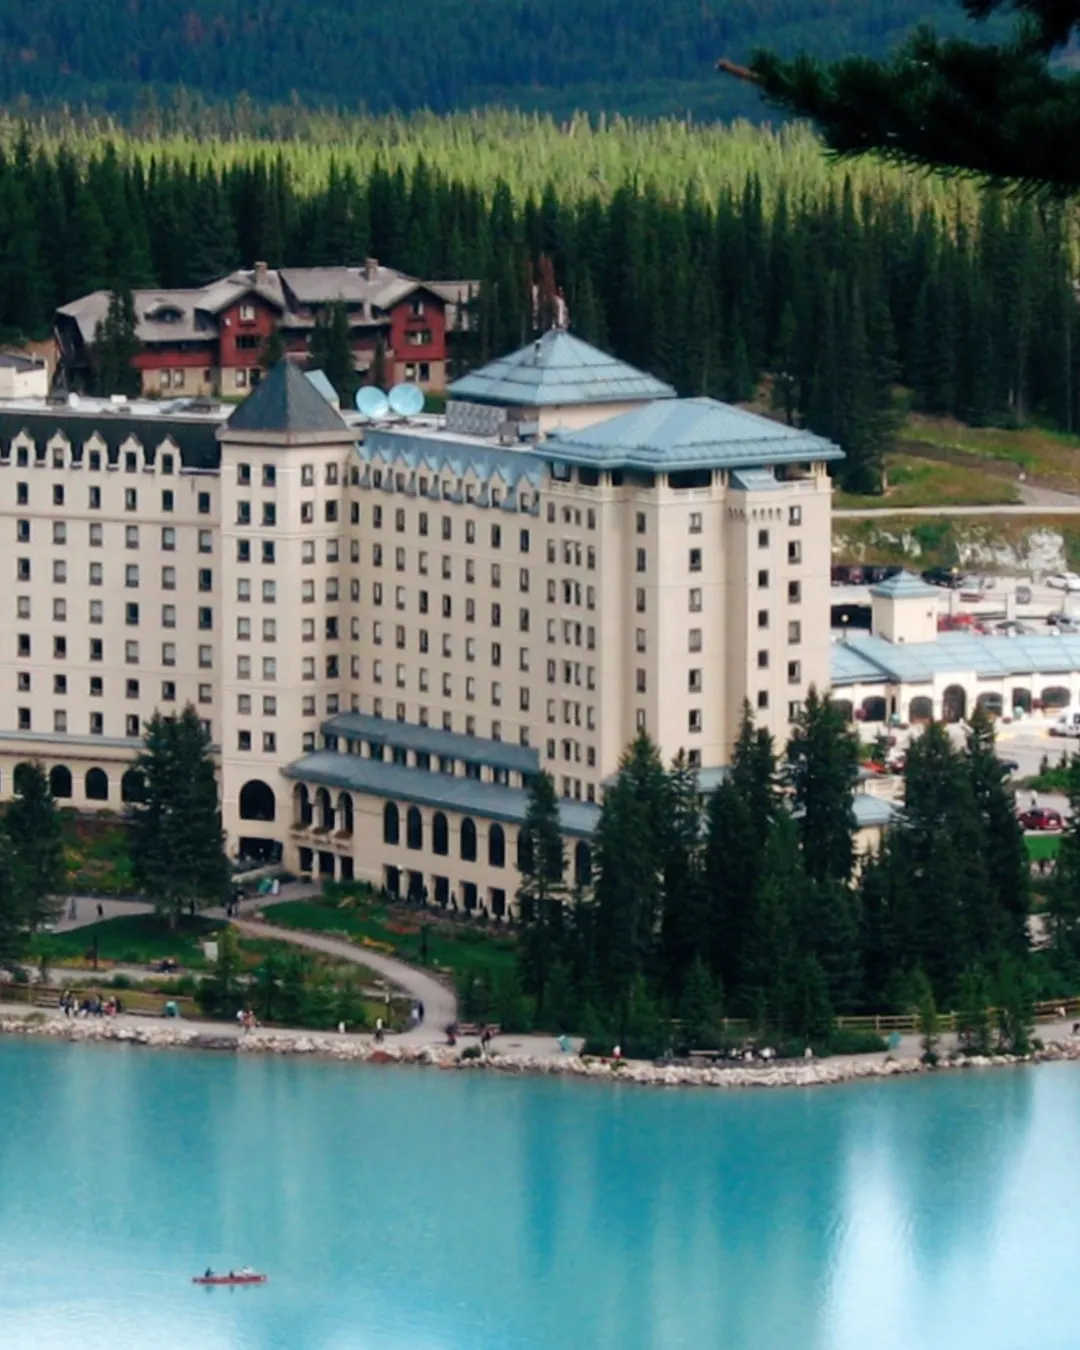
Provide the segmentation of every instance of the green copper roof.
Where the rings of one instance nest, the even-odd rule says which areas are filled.
[[[885,598],[902,599],[939,597],[941,593],[939,589],[934,587],[912,572],[905,570],[870,588],[870,595]]]
[[[554,432],[540,448],[546,458],[601,468],[627,468],[665,472],[715,468],[753,468],[771,464],[842,459],[842,450],[824,438],[708,398],[695,398],[656,402],[592,425],[577,432]]]
[[[519,351],[497,359],[451,384],[447,394],[453,399],[513,407],[530,406],[534,407],[641,401],[674,398],[674,388],[561,330],[552,330]]]
[[[297,367],[286,359],[272,368],[230,417],[227,425],[230,430],[247,432],[292,433],[344,431],[347,426],[338,413]]]

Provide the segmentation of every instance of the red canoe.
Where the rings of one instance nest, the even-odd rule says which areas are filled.
[[[261,1284],[267,1282],[266,1274],[245,1273],[241,1274],[200,1276],[192,1277],[192,1282],[199,1285],[225,1286]]]

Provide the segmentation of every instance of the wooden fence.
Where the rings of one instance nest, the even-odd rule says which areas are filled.
[[[110,998],[120,998],[124,1014],[163,1016],[166,1002],[176,1003],[182,1017],[196,1018],[200,1015],[194,999],[190,997],[141,990],[137,988],[115,989],[105,987],[71,986],[71,992],[78,1002],[90,997],[100,997],[104,1003]],[[24,1002],[33,1007],[58,1008],[64,989],[56,986],[36,984],[0,984],[0,994],[9,1000]]]

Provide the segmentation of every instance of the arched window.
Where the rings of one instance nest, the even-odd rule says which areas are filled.
[[[53,797],[57,799],[69,799],[72,795],[72,775],[70,769],[62,765],[56,765],[51,770],[49,776],[49,788]]]
[[[960,685],[950,685],[944,690],[942,702],[942,717],[945,722],[954,723],[962,721],[966,717],[967,694],[965,688]]]
[[[435,813],[432,820],[432,843],[433,851],[436,855],[445,856],[449,853],[449,838],[448,823],[445,814],[440,811]]]
[[[310,826],[312,822],[312,807],[308,790],[305,784],[298,784],[294,790],[294,818],[297,825],[303,827]]]
[[[325,831],[332,831],[334,827],[334,811],[329,792],[324,788],[318,790],[316,801],[320,828]]]
[[[1042,689],[1040,700],[1044,709],[1056,710],[1069,707],[1071,700],[1071,696],[1068,688],[1061,686],[1052,686]]]
[[[26,776],[32,772],[31,764],[21,763],[15,766],[13,773],[13,788],[15,793],[18,794],[25,791]]]
[[[124,803],[139,803],[145,799],[145,782],[141,771],[136,768],[131,768],[124,773],[121,780],[121,798]]]
[[[398,808],[394,802],[387,802],[384,807],[383,816],[383,834],[384,844],[393,845],[398,845],[400,837],[400,825]]]
[[[85,795],[88,800],[108,801],[109,787],[108,778],[104,770],[99,767],[95,767],[88,770],[85,777]]]
[[[505,834],[501,825],[495,823],[490,826],[488,838],[488,857],[489,865],[500,868],[505,866],[506,849]]]
[[[343,793],[339,796],[338,805],[338,810],[340,818],[340,832],[347,835],[352,835],[354,828],[354,810],[351,795]]]
[[[916,696],[911,699],[909,706],[909,721],[913,723],[926,722],[933,720],[933,706],[932,699],[927,696]]]
[[[466,861],[476,861],[477,855],[477,833],[475,824],[471,818],[465,818],[462,822],[460,836],[460,857]]]
[[[588,887],[591,883],[592,871],[591,848],[583,841],[579,841],[575,847],[574,856],[574,875],[575,885],[579,887]]]
[[[406,823],[406,843],[408,848],[412,850],[420,850],[423,846],[423,825],[421,813],[416,806],[412,806],[407,810]]]
[[[241,820],[271,822],[275,820],[276,806],[273,790],[263,781],[256,779],[245,783],[241,789],[239,797],[239,814]],[[128,774],[124,776],[122,792],[127,781]]]

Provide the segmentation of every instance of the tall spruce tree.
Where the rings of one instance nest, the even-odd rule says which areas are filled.
[[[130,287],[125,285],[116,289],[110,293],[106,317],[97,324],[93,352],[97,389],[104,394],[119,394],[134,396],[140,392],[140,375],[133,362],[142,348],[136,333],[136,319],[134,298]]]
[[[348,312],[343,302],[333,302],[327,313],[318,318],[311,342],[311,368],[323,371],[337,393],[341,408],[350,407],[359,383],[350,338]]]
[[[856,827],[852,794],[858,778],[859,749],[857,739],[847,725],[840,709],[828,696],[821,697],[812,685],[786,748],[784,778],[790,790],[794,813],[798,823],[805,869],[809,878],[818,883],[838,882],[846,884],[851,874],[854,861],[854,838]]]
[[[144,784],[143,800],[129,806],[132,860],[137,884],[173,925],[186,908],[196,909],[223,902],[228,889],[229,867],[224,850],[216,780],[210,752],[210,740],[190,703],[179,716],[165,717],[157,712],[146,727],[143,749],[135,763]]]
[[[30,916],[31,908],[28,900],[23,871],[12,843],[6,831],[0,829],[0,970],[16,971],[26,954],[31,928]]]
[[[64,864],[61,821],[45,774],[40,763],[21,764],[14,780],[15,794],[4,816],[4,828],[14,850],[22,876],[21,890],[28,923],[33,929],[53,917],[57,910],[56,895],[64,878]]]
[[[970,719],[965,758],[975,806],[981,823],[988,881],[985,912],[969,912],[971,950],[989,954],[1005,948],[1016,958],[1026,954],[1028,947],[1028,920],[1031,900],[1030,865],[1022,829],[1017,818],[1014,794],[1007,783],[1007,772],[995,753],[995,728],[987,712],[977,707]]]
[[[518,949],[524,988],[536,998],[536,1016],[539,1022],[547,1013],[547,995],[554,968],[564,959],[566,939],[565,905],[567,897],[565,879],[566,860],[554,782],[549,774],[541,771],[530,783],[526,818],[519,835],[518,867],[521,878],[517,896],[521,927],[521,936]]]
[[[1046,915],[1051,957],[1062,987],[1074,990],[1080,987],[1080,755],[1074,754],[1069,758],[1065,788],[1069,803],[1069,816],[1061,839],[1053,876],[1048,889]]]

